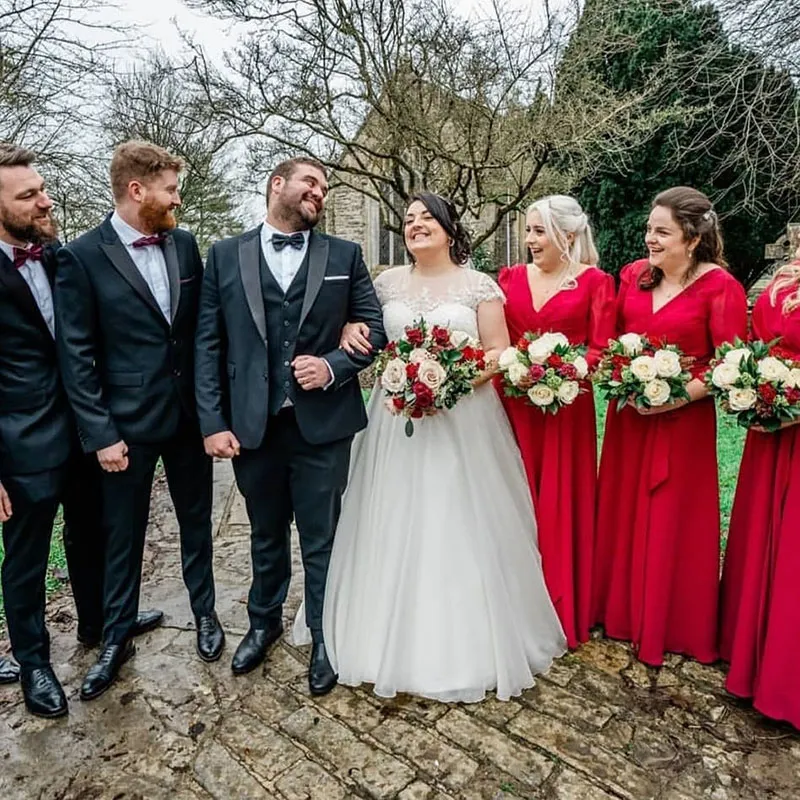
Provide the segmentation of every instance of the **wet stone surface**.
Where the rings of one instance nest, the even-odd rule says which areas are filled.
[[[407,800],[537,798],[559,800],[658,799],[758,800],[800,798],[800,733],[764,719],[724,692],[724,671],[671,656],[661,671],[638,665],[626,644],[598,639],[558,661],[533,689],[507,704],[491,698],[481,704],[447,706],[402,695],[388,702],[372,695],[369,687],[336,689],[328,697],[310,698],[305,679],[307,651],[282,640],[271,652],[263,668],[243,677],[232,676],[229,659],[247,626],[246,599],[250,568],[247,518],[228,464],[217,464],[215,494],[215,560],[219,614],[229,638],[221,661],[206,665],[195,656],[193,620],[180,574],[177,525],[163,484],[156,488],[146,553],[142,607],[160,607],[166,612],[165,626],[137,640],[137,655],[123,667],[121,678],[106,695],[88,704],[78,700],[78,687],[95,654],[76,643],[73,607],[67,591],[49,602],[53,663],[70,701],[70,716],[58,721],[38,720],[25,712],[18,686],[0,687],[0,799],[5,800],[167,800],[263,798],[336,800],[340,798],[397,798]],[[295,575],[286,609],[286,630],[303,594],[299,555],[295,552]],[[3,634],[0,653],[8,648]]]

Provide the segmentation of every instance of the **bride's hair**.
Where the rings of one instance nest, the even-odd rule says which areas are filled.
[[[450,259],[456,264],[464,266],[469,260],[472,250],[470,234],[460,220],[452,202],[435,193],[419,193],[409,197],[408,206],[417,201],[421,203],[441,226],[452,242],[449,248]],[[414,258],[406,246],[413,264]]]
[[[526,216],[535,211],[539,213],[548,238],[560,250],[562,259],[567,265],[567,273],[563,282],[563,288],[573,288],[577,287],[576,274],[582,265],[597,265],[599,260],[590,223],[586,214],[577,200],[568,195],[550,195],[531,204],[526,211]],[[568,238],[571,233],[574,237],[571,245]]]

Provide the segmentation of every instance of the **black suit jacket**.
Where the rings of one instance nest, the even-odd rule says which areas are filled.
[[[59,374],[55,343],[28,285],[11,261],[0,250],[0,481],[3,475],[29,474],[55,468],[64,463],[75,445],[74,424]],[[52,284],[56,269],[55,247],[49,246],[44,249],[43,264]]]
[[[196,392],[198,413],[203,436],[230,429],[245,448],[258,448],[264,436],[268,416],[269,378],[265,307],[260,277],[261,226],[235,237],[216,243],[209,252],[203,285],[196,343]],[[374,352],[386,345],[381,309],[358,244],[312,231],[308,246],[308,273],[294,354],[325,357],[333,370],[335,383],[326,390],[304,391],[296,385],[294,395],[295,414],[300,432],[310,444],[323,444],[349,437],[366,425],[366,414],[356,374],[370,364],[375,356],[350,355],[338,348],[342,327],[350,320],[364,321],[369,327]]]
[[[128,444],[160,443],[175,434],[182,417],[195,418],[193,383],[193,345],[203,267],[194,235],[178,228],[168,235],[163,246],[170,287],[172,319],[167,322],[147,285],[112,226],[109,215],[103,223],[59,250],[55,293],[57,342],[64,384],[76,418],[81,445],[86,452],[97,451],[124,439]]]

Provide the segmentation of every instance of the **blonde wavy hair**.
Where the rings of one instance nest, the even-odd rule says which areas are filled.
[[[800,306],[800,248],[798,248],[798,258],[790,263],[785,265],[777,270],[770,289],[770,299],[773,306],[777,305],[777,296],[783,290],[789,288],[796,289],[784,299],[782,306],[782,311],[785,315],[790,313]]]
[[[539,213],[548,238],[560,251],[563,259],[568,265],[561,287],[569,289],[577,287],[576,275],[583,265],[598,265],[599,257],[595,244],[592,229],[587,216],[576,199],[566,195],[550,195],[531,204],[526,211],[526,216],[535,211]],[[569,233],[574,237],[570,245],[568,237]]]

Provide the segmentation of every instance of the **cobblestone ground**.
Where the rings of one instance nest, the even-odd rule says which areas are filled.
[[[405,697],[383,702],[367,691],[339,687],[325,698],[311,699],[306,686],[306,651],[282,642],[272,650],[263,670],[234,679],[228,662],[247,625],[245,606],[249,561],[247,520],[228,465],[217,465],[215,512],[218,610],[229,637],[222,661],[206,666],[195,655],[191,613],[179,575],[179,552],[175,521],[162,486],[156,494],[146,562],[143,607],[163,607],[167,615],[165,626],[137,641],[138,652],[110,692],[92,704],[78,701],[78,686],[94,655],[75,642],[71,600],[65,595],[50,602],[54,665],[66,688],[72,709],[68,718],[50,723],[27,715],[17,687],[0,688],[0,798],[108,799],[268,798],[333,800],[351,797],[414,800],[528,798],[581,799],[800,798],[800,737],[788,728],[766,722],[723,692],[723,672],[675,657],[660,671],[640,666],[622,644],[596,640],[558,662],[536,686],[516,701],[450,706]],[[300,600],[300,582],[295,580],[286,613],[292,615]]]

